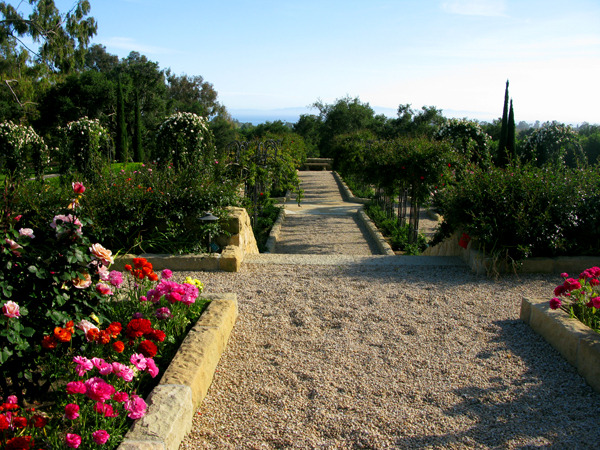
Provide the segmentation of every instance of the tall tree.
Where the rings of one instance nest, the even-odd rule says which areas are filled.
[[[508,134],[509,95],[508,91],[509,87],[509,82],[507,79],[506,83],[504,103],[499,142],[497,153],[498,161],[498,165],[502,167],[506,165],[508,161],[506,149]]]
[[[134,122],[133,143],[133,149],[134,161],[139,162],[144,162],[144,156],[142,144],[142,132],[141,113],[139,97],[139,93],[135,89],[134,96]]]
[[[115,159],[120,162],[126,162],[128,158],[127,145],[127,132],[125,116],[124,98],[121,78],[119,75],[117,90],[117,107],[116,116],[117,120],[116,139],[116,150]]]
[[[515,158],[516,154],[516,130],[514,113],[513,106],[513,102],[511,98],[510,102],[510,106],[507,129],[506,153],[508,158],[509,162]]]

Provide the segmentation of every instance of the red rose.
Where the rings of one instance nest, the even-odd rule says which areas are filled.
[[[118,353],[122,353],[124,350],[124,343],[121,341],[117,341],[112,344],[112,349]]]

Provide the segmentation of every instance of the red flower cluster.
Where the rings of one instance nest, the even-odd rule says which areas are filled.
[[[59,342],[70,342],[72,335],[74,332],[74,324],[72,320],[66,323],[64,328],[56,326],[52,334],[44,336],[42,340],[42,347],[49,350],[55,349]]]
[[[157,355],[158,349],[154,342],[163,342],[166,337],[165,333],[159,329],[153,329],[150,320],[141,318],[133,318],[126,327],[125,335],[129,338],[129,345],[134,345],[134,341],[139,338],[144,338],[144,340],[138,344],[137,351],[148,358],[152,358]]]
[[[133,267],[129,264],[125,265],[125,270],[132,274],[135,278],[141,280],[146,277],[152,281],[158,281],[158,276],[153,270],[152,264],[144,258],[134,258],[133,261],[134,264]]]
[[[60,342],[70,342],[74,331],[74,325],[73,321],[68,321],[64,328],[59,327],[55,327],[54,331],[52,334],[44,336],[42,340],[42,347],[48,350],[53,350]],[[104,330],[93,328],[88,329],[85,334],[88,341],[94,341],[100,344],[106,344],[110,343],[111,339],[116,339],[122,331],[121,323],[113,322]]]
[[[37,428],[42,428],[46,426],[48,422],[48,418],[39,414],[32,408],[27,410],[29,419],[17,412],[20,408],[16,402],[8,402],[0,404],[0,431],[5,439],[7,437],[6,432],[11,430],[16,434],[21,434],[24,432],[16,430],[22,430],[28,427]],[[28,449],[33,448],[34,442],[32,436],[24,435],[20,435],[7,439],[5,443],[0,437],[0,447],[7,449]]]

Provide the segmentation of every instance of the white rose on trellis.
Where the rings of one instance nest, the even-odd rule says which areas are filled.
[[[9,120],[0,124],[0,165],[4,173],[19,177],[23,177],[27,175],[28,168],[32,169],[36,176],[42,176],[45,166],[49,163],[48,154],[48,148],[41,137],[29,126],[15,124]]]

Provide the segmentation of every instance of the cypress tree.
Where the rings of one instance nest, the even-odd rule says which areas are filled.
[[[507,160],[506,149],[508,134],[508,120],[509,98],[508,90],[509,86],[509,82],[508,79],[506,83],[505,94],[503,112],[501,125],[501,129],[497,154],[498,158],[498,165],[502,167],[506,165],[508,161]]]
[[[137,90],[135,92],[135,106],[134,123],[133,144],[133,148],[134,160],[137,162],[144,162],[144,157],[141,139],[141,114],[139,98],[139,94]]]
[[[120,75],[118,79],[117,102],[117,107],[116,116],[117,120],[116,141],[116,152],[115,159],[120,162],[127,162],[127,135],[125,117],[123,90]]]
[[[515,122],[513,106],[512,98],[510,101],[510,109],[509,113],[507,131],[506,152],[509,161],[515,158],[516,154],[516,145]]]

